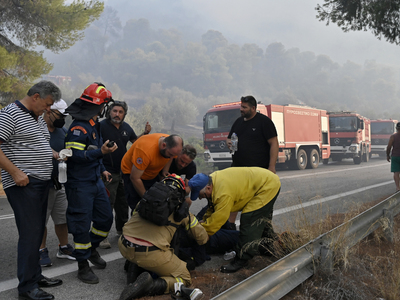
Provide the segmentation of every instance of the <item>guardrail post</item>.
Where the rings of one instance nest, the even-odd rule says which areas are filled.
[[[329,273],[333,273],[333,252],[328,246],[324,245],[322,245],[321,248],[321,262],[320,266],[323,271]]]
[[[383,218],[381,218],[381,223],[383,230],[385,238],[389,241],[392,242],[394,241],[394,231],[393,229],[394,225],[394,221],[393,214],[392,210],[383,209]]]

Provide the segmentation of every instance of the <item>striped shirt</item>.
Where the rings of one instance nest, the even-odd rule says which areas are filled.
[[[52,151],[49,143],[50,135],[45,121],[41,116],[36,119],[31,115],[30,111],[25,108],[19,101],[15,102],[0,110],[0,139],[3,143],[0,145],[1,149],[7,158],[19,169],[28,175],[43,180],[50,180],[52,169]],[[4,190],[16,184],[10,174],[3,169],[1,175]]]

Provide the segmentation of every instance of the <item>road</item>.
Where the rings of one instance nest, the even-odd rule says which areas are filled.
[[[300,171],[286,170],[278,170],[277,173],[281,179],[282,185],[281,192],[275,205],[274,216],[274,225],[278,232],[290,229],[297,220],[306,220],[311,223],[324,219],[327,214],[345,212],[364,203],[385,198],[395,192],[395,188],[389,162],[373,157],[369,162],[358,165],[354,165],[352,160],[345,160],[327,165],[320,164],[317,169]],[[65,283],[61,286],[46,290],[55,295],[56,299],[66,300],[77,299],[110,300],[119,298],[120,293],[125,286],[126,278],[123,268],[124,260],[118,251],[115,227],[111,230],[109,238],[113,248],[105,250],[98,249],[102,256],[108,263],[107,268],[103,270],[93,269],[100,279],[100,283],[96,285],[89,285],[82,283],[76,278],[77,272],[77,263],[70,261],[56,258],[58,243],[51,220],[49,220],[47,246],[54,266],[42,269],[45,276],[61,278]],[[0,248],[1,250],[0,265],[2,269],[0,273],[0,299],[18,299],[16,271],[16,257],[18,234],[16,228],[12,210],[5,197],[0,197],[0,225],[2,229]],[[192,204],[191,210],[196,213],[205,202],[203,199]],[[205,264],[213,264],[219,259],[213,259]]]

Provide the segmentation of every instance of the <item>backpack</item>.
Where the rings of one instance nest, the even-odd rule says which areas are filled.
[[[168,185],[162,182],[156,182],[146,192],[143,196],[138,205],[137,210],[140,216],[145,219],[152,222],[157,225],[161,226],[170,225],[176,226],[167,219],[173,213],[179,210],[179,208],[184,201],[184,195],[176,186]]]

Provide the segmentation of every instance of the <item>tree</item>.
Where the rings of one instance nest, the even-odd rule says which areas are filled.
[[[15,97],[21,97],[31,85],[33,81],[51,70],[52,66],[43,56],[43,51],[34,51],[35,47],[40,46],[55,52],[63,51],[69,48],[77,41],[83,37],[82,31],[93,21],[98,18],[103,10],[103,3],[97,0],[89,1],[78,0],[68,5],[64,4],[64,0],[31,1],[19,0],[1,0],[0,5],[0,98],[4,104]]]
[[[326,21],[327,26],[331,22],[336,23],[344,32],[352,31],[371,30],[380,40],[383,36],[388,42],[398,45],[400,44],[400,0],[324,0],[324,5],[317,5],[316,9],[318,13],[317,18],[321,21]]]

